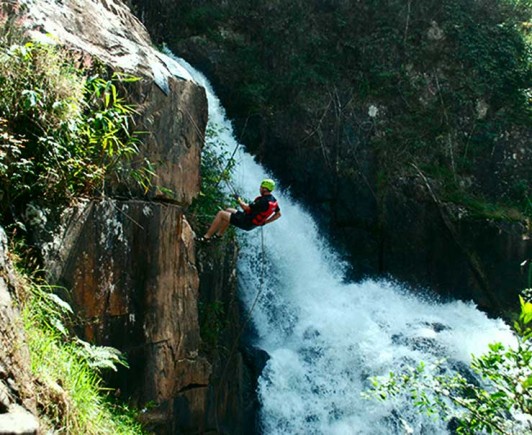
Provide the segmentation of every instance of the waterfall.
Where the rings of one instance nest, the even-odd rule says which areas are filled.
[[[305,209],[290,197],[289,193],[280,188],[274,192],[282,211],[282,218],[271,225],[247,233],[239,230],[242,248],[238,259],[239,291],[243,302],[250,309],[253,305],[252,320],[255,336],[254,345],[266,351],[270,357],[259,379],[260,425],[263,434],[382,434],[423,433],[430,434],[449,433],[445,425],[422,415],[406,400],[382,403],[363,398],[362,393],[370,387],[369,377],[384,376],[405,366],[416,366],[421,360],[428,364],[446,358],[448,368],[464,367],[470,362],[471,354],[479,355],[487,351],[487,344],[495,341],[512,342],[512,334],[502,321],[490,319],[473,304],[459,301],[443,303],[414,294],[399,283],[386,280],[369,280],[348,284],[344,279],[344,264],[321,236],[320,229]],[[182,60],[176,59],[207,92],[209,103],[209,123],[224,127],[218,139],[226,144],[225,151],[230,153],[237,145],[232,133],[232,127],[210,85],[205,78]],[[235,183],[241,196],[250,199],[258,195],[260,179],[272,177],[246,153],[240,150]]]

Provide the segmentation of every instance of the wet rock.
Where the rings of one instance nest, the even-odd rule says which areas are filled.
[[[154,48],[147,30],[133,14],[125,3],[117,0],[99,0],[88,2],[81,0],[71,0],[66,4],[52,0],[17,0],[17,3],[27,6],[25,23],[33,38],[55,44],[59,42],[79,51],[90,57],[95,57],[118,70],[149,78],[156,83],[165,92],[169,91],[167,79],[176,74],[176,68],[168,62],[167,58]],[[186,72],[180,71],[181,77],[186,78]]]

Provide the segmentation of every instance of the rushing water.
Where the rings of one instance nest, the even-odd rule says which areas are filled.
[[[259,380],[260,420],[261,432],[265,434],[381,434],[424,433],[428,434],[447,433],[446,426],[420,415],[407,400],[382,403],[363,398],[362,393],[370,387],[369,377],[385,375],[408,365],[414,366],[421,361],[428,363],[447,358],[450,368],[468,364],[471,354],[481,354],[487,350],[487,344],[494,341],[511,342],[511,334],[502,321],[489,319],[471,303],[458,302],[439,303],[413,294],[396,282],[367,280],[357,283],[345,283],[343,264],[321,235],[320,229],[307,212],[281,188],[274,192],[280,203],[282,218],[271,225],[248,233],[240,232],[242,247],[238,264],[240,294],[249,311],[252,307],[252,320],[256,335],[255,345],[268,353],[270,358]],[[205,78],[183,61],[176,59],[196,81],[207,89],[209,104],[209,123],[222,128],[218,138],[229,154],[238,146],[222,107]],[[257,197],[260,180],[270,176],[250,155],[239,150],[235,183],[241,196],[251,198]]]

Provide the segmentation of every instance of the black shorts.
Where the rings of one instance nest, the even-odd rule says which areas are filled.
[[[246,231],[250,231],[256,227],[251,221],[251,217],[245,213],[241,211],[239,211],[230,215],[230,223],[235,226]]]

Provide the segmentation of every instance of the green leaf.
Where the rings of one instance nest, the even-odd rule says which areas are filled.
[[[60,308],[60,310],[66,313],[74,314],[73,313],[73,311],[70,305],[54,293],[46,293],[46,297],[50,299],[56,306]]]
[[[488,344],[489,349],[494,352],[498,352],[502,350],[504,350],[505,347],[499,342],[495,342],[497,343],[492,343]]]
[[[37,106],[40,100],[40,96],[38,92],[34,90],[23,90],[21,95],[25,97],[24,102],[24,104],[27,109],[30,108]]]
[[[532,321],[532,303],[529,302],[524,300],[521,295],[519,296],[521,307],[521,311],[520,320],[526,325]]]
[[[531,387],[532,387],[532,376],[531,374],[523,383],[523,388],[528,389]]]

